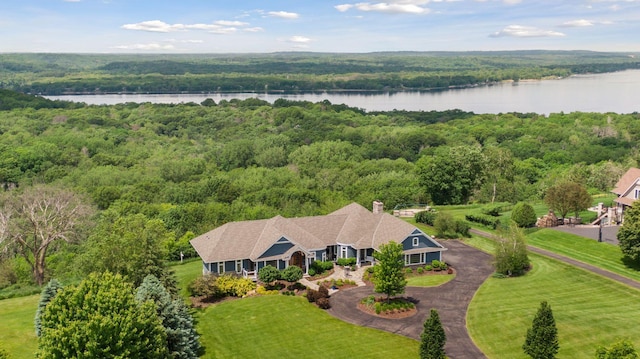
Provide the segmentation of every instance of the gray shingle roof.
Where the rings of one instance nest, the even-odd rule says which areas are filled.
[[[409,236],[417,228],[402,220],[385,213],[374,214],[357,203],[353,203],[325,216],[320,216],[293,218],[289,219],[279,216],[270,219],[236,222],[230,222],[191,240],[191,243],[203,261],[207,263],[243,259],[248,258],[255,261],[277,241],[283,237],[295,244],[287,253],[298,250],[320,250],[335,244],[347,244],[357,249],[370,248],[378,249],[380,245],[393,240],[399,242]]]

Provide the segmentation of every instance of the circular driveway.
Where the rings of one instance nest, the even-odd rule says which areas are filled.
[[[358,301],[374,292],[371,286],[349,289],[332,294],[331,301],[332,308],[327,311],[332,315],[349,323],[380,329],[419,340],[423,329],[423,324],[432,308],[437,309],[447,337],[445,348],[446,353],[449,358],[486,358],[484,354],[477,348],[469,336],[466,326],[466,314],[468,306],[478,288],[494,270],[491,263],[492,256],[455,240],[450,240],[441,243],[449,250],[443,253],[443,259],[457,270],[456,278],[438,287],[423,288],[417,287],[407,287],[404,295],[416,300],[418,313],[412,317],[401,319],[386,319],[366,314],[357,309]]]

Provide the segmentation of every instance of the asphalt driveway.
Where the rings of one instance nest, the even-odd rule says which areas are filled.
[[[386,319],[377,317],[364,313],[357,309],[358,302],[363,298],[373,293],[373,287],[360,287],[338,292],[332,295],[331,302],[332,308],[327,311],[332,315],[349,323],[380,329],[419,340],[423,328],[423,324],[432,308],[437,309],[447,337],[445,349],[447,356],[452,359],[469,358],[487,358],[475,345],[468,334],[466,326],[466,314],[469,303],[478,288],[494,270],[491,264],[492,259],[490,255],[468,246],[457,240],[450,240],[442,243],[448,250],[442,254],[445,261],[456,269],[457,273],[453,280],[441,286],[429,288],[406,287],[405,296],[411,297],[418,301],[417,305],[418,313],[412,317],[401,319]]]

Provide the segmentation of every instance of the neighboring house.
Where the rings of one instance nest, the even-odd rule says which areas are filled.
[[[267,265],[282,269],[292,265],[299,266],[306,274],[313,260],[334,260],[338,258],[355,258],[358,265],[368,262],[373,262],[373,252],[383,244],[393,241],[403,244],[406,265],[427,264],[434,260],[442,260],[442,253],[446,249],[429,236],[414,226],[383,211],[381,202],[375,201],[373,213],[360,205],[353,203],[325,216],[286,218],[279,216],[268,219],[227,223],[190,241],[202,260],[204,273],[235,273],[255,279],[258,270]]]
[[[618,196],[614,201],[616,204],[616,216],[615,220],[620,223],[623,221],[624,211],[626,208],[632,206],[634,201],[640,198],[640,169],[636,168],[630,168],[620,179],[616,184],[612,192]]]

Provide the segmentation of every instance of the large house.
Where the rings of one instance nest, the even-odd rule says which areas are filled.
[[[632,206],[633,202],[640,199],[640,169],[636,168],[630,168],[620,179],[616,184],[612,192],[618,196],[614,201],[616,204],[616,217],[615,219],[618,223],[623,221],[624,210],[628,207]]]
[[[430,263],[434,260],[442,260],[442,252],[447,250],[432,238],[414,226],[383,211],[382,202],[375,201],[373,213],[355,202],[327,215],[295,218],[286,218],[277,216],[270,219],[234,222],[227,223],[190,241],[202,260],[204,273],[234,273],[255,279],[258,270],[267,265],[282,269],[292,265],[299,266],[306,274],[313,260],[335,260],[339,258],[355,258],[358,266],[364,263],[373,262],[373,253],[383,244],[393,241],[403,244],[405,265],[414,265]]]

